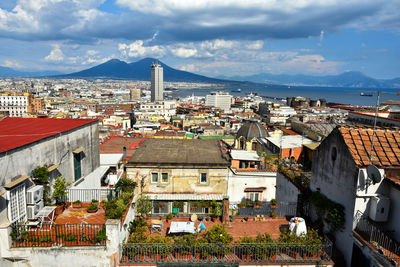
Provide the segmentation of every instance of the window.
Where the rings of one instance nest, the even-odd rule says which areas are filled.
[[[153,213],[156,214],[167,214],[169,211],[168,206],[168,202],[162,201],[154,201],[153,204]]]
[[[82,177],[81,168],[81,157],[80,153],[75,153],[73,154],[74,162],[74,173],[75,181],[81,178]]]
[[[207,173],[201,173],[200,176],[200,183],[208,183]]]
[[[259,199],[260,193],[258,192],[250,192],[249,195],[249,199],[252,201],[259,201]]]
[[[161,178],[162,178],[161,181],[163,183],[168,183],[168,173],[162,173]]]
[[[158,183],[158,173],[152,173],[151,176],[152,174],[151,179],[151,183]]]
[[[22,219],[24,218],[26,214],[25,193],[25,185],[20,185],[10,191],[10,195],[9,210],[10,220],[12,223]]]

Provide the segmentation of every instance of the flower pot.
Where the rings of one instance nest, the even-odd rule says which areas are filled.
[[[272,209],[276,209],[279,208],[279,205],[270,205],[271,210]]]
[[[98,208],[97,208],[93,210],[91,210],[87,209],[87,212],[90,213],[94,213],[98,211]]]
[[[82,207],[82,203],[72,203],[72,208],[81,208]]]

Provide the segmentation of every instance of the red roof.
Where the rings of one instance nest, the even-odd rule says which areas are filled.
[[[77,128],[78,127],[98,121],[94,119],[67,119],[45,118],[29,118],[7,117],[0,121],[0,152],[4,152],[16,148],[23,146],[48,137]]]
[[[400,167],[400,131],[395,129],[385,129],[377,128],[375,132],[373,154],[373,164],[381,168],[394,167],[392,166]],[[370,163],[370,157],[373,131],[372,127],[367,127],[363,128],[355,126],[339,126],[339,130],[343,137],[345,142],[349,149],[355,162],[359,166],[368,166]]]

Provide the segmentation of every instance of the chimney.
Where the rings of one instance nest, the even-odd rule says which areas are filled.
[[[222,213],[222,223],[224,224],[228,224],[229,222],[229,200],[228,196],[224,196],[223,200]]]
[[[127,157],[126,152],[126,148],[124,145],[123,150],[123,157],[124,165],[126,163]]]

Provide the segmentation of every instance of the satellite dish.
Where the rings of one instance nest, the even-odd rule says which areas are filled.
[[[368,177],[372,180],[373,184],[379,183],[380,182],[382,178],[381,173],[380,173],[378,168],[374,165],[372,164],[368,166],[366,170],[367,170]]]

